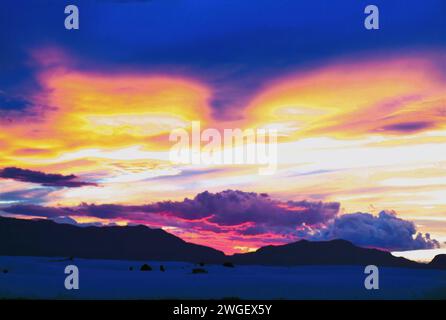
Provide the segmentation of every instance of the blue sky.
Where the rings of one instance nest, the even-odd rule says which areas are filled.
[[[27,106],[26,96],[23,91],[37,86],[31,78],[35,70],[29,62],[29,51],[43,46],[54,46],[64,50],[82,62],[77,68],[105,70],[122,69],[180,74],[186,74],[203,80],[217,88],[212,105],[216,109],[242,103],[266,81],[291,70],[327,63],[332,59],[359,54],[385,54],[389,52],[444,47],[446,43],[444,35],[446,2],[440,0],[416,1],[373,1],[380,9],[380,31],[367,31],[363,26],[365,7],[370,1],[285,1],[268,0],[248,1],[212,0],[92,1],[70,1],[80,8],[80,30],[68,31],[63,28],[65,2],[58,1],[41,1],[7,0],[2,2],[0,16],[0,67],[2,71],[0,75],[0,109],[19,109]],[[244,87],[243,94],[237,94],[241,83]]]

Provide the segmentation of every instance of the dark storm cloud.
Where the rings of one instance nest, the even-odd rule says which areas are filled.
[[[374,216],[368,213],[357,213],[341,215],[323,229],[316,231],[316,234],[309,236],[302,235],[306,238],[314,240],[320,240],[343,239],[350,241],[357,245],[361,246],[390,249],[391,250],[411,250],[435,248],[439,247],[439,242],[430,238],[430,234],[425,234],[417,233],[417,228],[413,222],[398,218],[394,212],[386,211],[381,211],[378,216]]]
[[[285,202],[273,200],[266,194],[260,194],[252,192],[245,192],[237,190],[228,190],[218,193],[202,192],[192,199],[187,198],[179,202],[166,201],[144,206],[143,210],[146,212],[168,212],[184,219],[195,219],[208,218],[208,221],[223,226],[228,226],[237,225],[250,222],[270,225],[283,226],[298,225],[304,223],[314,224],[323,223],[336,216],[339,209],[339,203],[329,203],[302,201],[297,202],[291,201]]]
[[[283,202],[274,200],[265,194],[251,193],[235,190],[228,190],[218,193],[202,192],[192,199],[186,198],[182,201],[163,201],[145,205],[133,206],[106,204],[102,205],[82,204],[76,207],[61,208],[53,208],[45,215],[45,207],[20,205],[7,208],[5,211],[17,214],[38,213],[43,216],[48,217],[72,215],[89,216],[101,218],[137,218],[142,219],[151,217],[144,214],[160,214],[185,220],[196,220],[205,219],[209,222],[221,226],[235,226],[245,223],[262,224],[285,228],[294,227],[303,223],[312,224],[324,223],[335,217],[339,210],[339,203],[329,203],[302,201],[297,202],[293,201]]]
[[[71,188],[87,186],[96,186],[96,184],[89,182],[79,181],[77,176],[73,175],[49,174],[38,171],[29,170],[13,167],[7,167],[9,168],[0,169],[0,179],[11,179],[17,181],[34,183],[49,187],[67,187]]]

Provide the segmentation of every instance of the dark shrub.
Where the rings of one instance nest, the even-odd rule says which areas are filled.
[[[140,271],[152,271],[152,267],[147,264],[143,264],[140,269]]]
[[[160,265],[160,270],[161,272],[165,272],[165,267],[162,265]]]
[[[192,273],[195,274],[203,274],[208,273],[207,270],[206,270],[202,268],[196,268],[192,270]]]
[[[133,267],[131,265],[129,268],[129,271],[133,271]]]
[[[205,265],[205,263],[204,262],[200,262],[198,265],[201,267],[204,267]]]
[[[224,262],[223,265],[224,267],[233,268],[235,267],[233,263],[231,262]]]
[[[4,269],[3,272],[5,274],[6,274],[10,271],[8,269]]]

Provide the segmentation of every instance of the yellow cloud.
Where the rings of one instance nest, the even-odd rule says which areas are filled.
[[[292,138],[314,136],[326,136],[346,138],[371,134],[404,134],[426,130],[444,128],[446,124],[446,84],[444,78],[439,74],[437,69],[441,62],[440,56],[428,56],[423,59],[415,57],[390,59],[384,62],[378,61],[363,61],[352,63],[341,63],[299,74],[282,79],[273,83],[252,100],[246,110],[246,118],[261,126],[273,123],[286,127],[284,134]]]

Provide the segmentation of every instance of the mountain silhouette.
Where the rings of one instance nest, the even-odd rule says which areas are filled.
[[[203,261],[210,263],[219,263],[225,256],[222,252],[209,247],[188,243],[179,238],[160,229],[152,229],[142,225],[134,226],[81,227],[68,224],[59,224],[49,220],[26,220],[0,217],[0,255],[64,257],[68,256],[80,258],[138,260],[188,261],[192,262]]]
[[[404,258],[393,256],[390,252],[374,249],[358,247],[348,241],[338,239],[329,241],[318,241],[312,242],[305,240],[278,246],[266,246],[261,248],[254,252],[234,255],[231,260],[237,264],[276,265],[286,266],[309,265],[368,265],[373,264],[378,266],[420,268],[427,266]]]
[[[446,254],[439,254],[438,256],[437,254],[429,264],[430,267],[435,268],[442,269],[446,269]]]
[[[136,260],[180,261],[193,262],[220,263],[229,262],[237,265],[268,265],[275,266],[322,265],[368,265],[373,264],[379,266],[415,268],[446,268],[446,255],[439,255],[429,264],[418,263],[401,257],[395,257],[389,252],[375,249],[361,248],[345,240],[337,240],[312,242],[303,240],[283,245],[263,247],[254,252],[227,256],[222,252],[212,248],[187,242],[160,229],[154,229],[144,226],[111,226],[99,227],[95,226],[83,227],[67,224],[59,224],[50,220],[28,220],[0,217],[0,255],[23,256],[69,257],[99,259]]]

